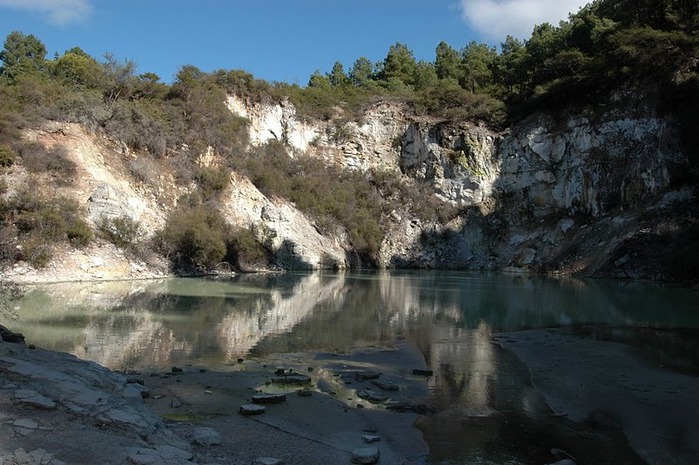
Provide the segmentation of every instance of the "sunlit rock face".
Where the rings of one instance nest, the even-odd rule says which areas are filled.
[[[460,124],[453,124],[429,122],[413,122],[407,128],[404,134],[399,163],[401,169],[406,175],[433,185],[437,195],[443,199],[459,205],[472,205],[482,203],[493,194],[493,185],[499,174],[499,167],[496,149],[497,136],[485,128],[466,123]]]
[[[248,269],[339,269],[377,265],[381,267],[532,271],[593,275],[602,271],[604,276],[664,279],[657,260],[635,259],[633,244],[624,245],[645,231],[658,236],[692,223],[693,217],[681,217],[694,203],[694,190],[672,191],[688,168],[675,121],[645,105],[631,106],[620,101],[558,115],[536,114],[500,133],[475,122],[445,120],[417,114],[406,105],[395,102],[376,102],[357,114],[335,107],[324,120],[302,117],[289,99],[254,101],[233,94],[226,99],[229,111],[248,120],[249,143],[256,147],[275,140],[284,146],[289,157],[310,156],[370,176],[377,171],[442,202],[437,211],[430,205],[420,214],[420,202],[398,201],[381,214],[382,241],[373,257],[362,256],[348,237],[352,225],[320,226],[288,200],[265,196],[241,173],[230,172],[230,181],[216,205],[228,223],[250,231],[270,254]],[[76,199],[95,228],[105,219],[128,217],[137,222],[144,239],[155,235],[183,196],[192,192],[197,186],[178,184],[173,167],[147,154],[134,154],[122,143],[92,135],[76,124],[52,123],[43,128],[27,131],[27,137],[48,147],[63,146],[78,167],[75,182],[57,193]],[[108,243],[97,242],[86,251],[68,250],[57,260],[58,270],[30,270],[28,265],[15,271],[27,281],[159,276],[168,264],[134,262]],[[198,158],[200,166],[227,169],[211,148]],[[27,179],[19,167],[8,183],[9,196]]]
[[[337,116],[329,121],[305,120],[298,116],[296,109],[289,101],[256,103],[247,101],[240,96],[228,96],[227,105],[232,114],[248,119],[249,142],[255,147],[273,141],[283,142],[290,150],[292,156],[296,153],[306,153],[349,168],[362,170],[375,169],[397,171],[398,161],[398,149],[408,123],[407,111],[403,105],[385,102],[380,102],[369,107],[362,115],[359,121],[337,109]]]
[[[253,231],[259,241],[275,254],[277,264],[283,268],[292,269],[314,269],[331,268],[342,269],[348,267],[344,245],[340,238],[322,235],[312,221],[290,203],[285,201],[267,198],[246,178],[233,174],[232,181],[234,188],[230,190],[228,198],[223,202],[222,209],[227,220],[236,226]]]

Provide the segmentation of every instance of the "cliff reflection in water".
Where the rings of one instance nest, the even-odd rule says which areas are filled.
[[[486,399],[478,400],[494,376],[491,333],[495,331],[577,324],[601,324],[614,326],[697,327],[693,292],[639,284],[609,283],[571,279],[557,280],[521,275],[492,275],[446,272],[387,272],[244,275],[228,279],[176,279],[128,282],[59,284],[32,288],[16,309],[21,318],[13,325],[38,346],[70,352],[114,369],[160,367],[189,363],[208,367],[233,363],[240,357],[304,351],[334,350],[342,352],[361,346],[381,344],[404,338],[416,343],[434,369],[448,360],[454,375],[449,382],[457,383],[475,411],[487,407]],[[463,378],[463,370],[453,366],[470,362],[468,379]]]

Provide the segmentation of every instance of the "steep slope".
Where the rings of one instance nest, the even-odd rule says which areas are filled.
[[[446,208],[459,213],[440,220],[421,218],[405,199],[395,199],[395,208],[379,220],[385,233],[376,258],[379,267],[433,267],[487,270],[523,270],[632,278],[683,279],[669,264],[688,242],[697,219],[693,188],[674,189],[674,181],[687,167],[675,121],[645,105],[629,106],[622,98],[603,107],[582,109],[564,114],[538,114],[499,134],[484,126],[415,116],[403,103],[380,102],[368,108],[358,121],[350,121],[340,115],[327,121],[301,120],[289,101],[257,103],[231,95],[226,103],[232,112],[247,119],[250,145],[259,147],[273,140],[283,143],[290,157],[308,156],[371,176],[382,172],[417,190],[420,185]],[[81,205],[95,230],[105,218],[129,217],[140,225],[144,240],[152,237],[181,199],[195,190],[195,184],[179,182],[174,161],[128,150],[123,144],[94,135],[75,124],[52,123],[39,130],[27,131],[26,137],[48,147],[63,146],[77,167],[75,179],[53,192],[73,198]],[[227,223],[249,230],[272,256],[266,267],[286,269],[343,268],[370,264],[359,259],[342,226],[329,232],[318,227],[316,220],[285,199],[265,196],[244,175],[229,170],[212,152],[202,153],[196,164],[226,170],[231,180],[215,202]],[[156,276],[169,271],[163,259],[134,257],[100,239],[87,249],[65,248],[47,269],[35,270],[22,262],[14,268],[13,274],[27,281]],[[4,177],[9,186],[6,197],[33,184],[53,186],[16,165]]]
[[[696,223],[693,188],[674,188],[689,163],[682,150],[678,125],[671,117],[658,113],[634,93],[614,97],[608,104],[557,114],[537,114],[502,133],[495,133],[482,126],[416,117],[399,105],[384,103],[369,109],[361,118],[362,123],[342,124],[343,140],[333,138],[340,122],[300,122],[290,104],[251,104],[233,97],[229,101],[231,110],[250,119],[250,141],[259,145],[275,134],[286,143],[292,153],[304,151],[350,169],[388,171],[402,177],[405,182],[430,185],[436,197],[463,210],[461,216],[445,224],[425,223],[404,209],[389,215],[384,222],[387,233],[379,253],[381,266],[396,266],[526,270],[620,277],[667,279],[679,278],[666,261],[676,252],[669,244],[686,235],[687,226]],[[666,245],[653,252],[652,242]],[[297,142],[312,139],[309,145]]]

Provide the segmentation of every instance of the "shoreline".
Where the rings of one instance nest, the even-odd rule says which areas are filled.
[[[370,379],[359,379],[370,367],[381,368],[383,378],[401,378],[400,402],[412,403],[415,393],[425,393],[424,378],[407,374],[419,361],[407,346],[390,349],[366,349],[343,357],[332,354],[290,355],[268,360],[244,360],[229,371],[215,371],[194,367],[174,368],[168,372],[118,373],[68,354],[31,348],[20,344],[0,343],[0,434],[9,440],[0,440],[0,457],[18,462],[27,456],[39,455],[51,458],[50,464],[135,463],[207,464],[211,463],[249,464],[261,457],[275,457],[287,464],[351,463],[353,451],[363,448],[377,449],[381,455],[381,463],[422,464],[429,450],[415,424],[419,414],[390,411],[359,398],[349,399],[341,388],[350,385],[358,390],[372,386]],[[253,394],[286,393],[285,402],[267,406],[264,414],[248,417],[240,413],[240,406],[250,404]],[[280,385],[273,382],[278,363],[310,380],[298,386]]]
[[[34,458],[27,463],[114,464],[249,464],[262,457],[275,458],[288,465],[350,464],[353,450],[372,447],[380,452],[382,464],[423,465],[431,452],[418,422],[463,422],[465,417],[431,409],[428,376],[430,371],[416,346],[402,340],[385,347],[370,347],[339,354],[323,352],[279,354],[262,358],[240,359],[218,369],[189,366],[121,373],[68,354],[4,342],[0,343],[0,438],[0,457],[18,463],[33,455],[51,458],[48,463]],[[699,433],[692,428],[698,411],[695,392],[699,392],[699,378],[650,365],[624,344],[596,339],[581,339],[574,328],[557,328],[494,334],[493,343],[518,361],[530,377],[531,387],[551,410],[540,423],[530,424],[546,437],[554,431],[560,444],[578,447],[620,444],[631,448],[640,456],[631,463],[686,465],[699,453]],[[253,395],[285,396],[282,402],[262,405],[267,411],[259,415],[241,415],[241,406],[253,404]],[[472,418],[472,428],[485,425],[488,417],[496,421],[499,415]],[[280,382],[280,375],[300,380],[299,384]],[[387,390],[376,387],[380,379]],[[379,439],[369,444],[366,437]],[[576,453],[574,448],[561,453]]]

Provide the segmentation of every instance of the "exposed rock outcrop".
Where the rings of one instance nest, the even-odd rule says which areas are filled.
[[[328,121],[301,119],[290,100],[253,102],[239,96],[228,96],[227,105],[232,112],[247,119],[250,145],[261,145],[276,139],[285,145],[291,158],[304,153],[355,171],[389,173],[410,185],[429,186],[434,196],[462,213],[444,222],[421,220],[403,204],[381,219],[385,235],[375,260],[379,266],[528,270],[626,277],[666,278],[661,257],[672,253],[672,241],[697,220],[693,189],[673,190],[673,182],[688,166],[675,121],[643,105],[633,109],[617,101],[603,107],[556,115],[537,114],[500,134],[473,123],[443,121],[410,113],[406,105],[382,101],[371,106],[358,118],[349,118],[339,108]],[[137,155],[125,152],[120,145],[89,135],[77,125],[57,123],[28,136],[46,145],[63,144],[78,166],[78,181],[68,192],[86,207],[92,223],[125,215],[140,222],[147,237],[159,228],[181,195],[190,192],[191,186],[178,185],[163,164],[137,176],[144,168]],[[233,171],[229,187],[223,192],[219,208],[229,223],[250,230],[273,256],[273,266],[285,269],[344,268],[363,265],[342,226],[331,233],[318,229],[312,220],[287,200],[266,197],[245,177]],[[668,245],[654,257],[643,244],[658,239]],[[214,153],[207,153],[208,164],[215,167]],[[98,273],[102,277],[117,277],[118,273]],[[641,267],[640,256],[649,265]]]

